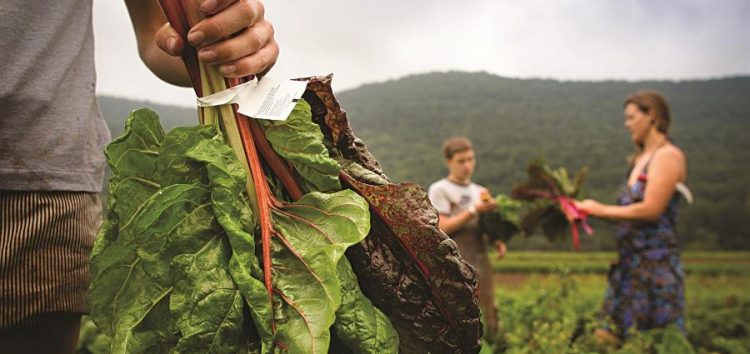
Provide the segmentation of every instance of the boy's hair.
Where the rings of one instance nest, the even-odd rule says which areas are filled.
[[[455,136],[451,137],[444,141],[442,148],[443,155],[445,159],[450,160],[455,154],[471,150],[473,150],[473,146],[471,142],[468,138],[461,136]]]

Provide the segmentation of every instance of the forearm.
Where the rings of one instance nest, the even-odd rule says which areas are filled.
[[[158,77],[166,82],[176,85],[186,87],[191,86],[188,73],[186,68],[180,57],[171,56],[158,47],[155,39],[157,31],[167,22],[156,0],[126,0],[126,5],[130,14],[131,21],[135,32],[138,45],[138,49],[140,57],[146,66]]]
[[[623,206],[611,205],[606,205],[602,206],[600,211],[594,216],[619,221],[656,221],[663,211],[641,202]]]
[[[476,215],[467,210],[466,210],[452,216],[447,216],[441,213],[439,220],[439,228],[447,234],[451,234],[460,229],[470,222]]]
[[[162,80],[171,84],[184,87],[188,87],[192,86],[187,70],[181,58],[168,55],[157,46],[153,40],[149,42],[139,46],[139,53],[142,60],[147,67],[158,77]]]

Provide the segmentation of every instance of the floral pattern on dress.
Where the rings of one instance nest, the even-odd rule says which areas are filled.
[[[657,221],[634,221],[620,222],[616,232],[619,260],[610,267],[608,283],[601,315],[615,326],[615,334],[624,337],[627,330],[633,326],[639,330],[645,330],[664,327],[673,323],[685,334],[684,311],[684,272],[677,247],[675,229],[680,196],[676,192],[665,211]],[[632,188],[625,183],[616,203],[623,206],[643,201],[647,179],[648,163]]]

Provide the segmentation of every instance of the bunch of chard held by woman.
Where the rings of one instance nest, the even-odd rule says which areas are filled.
[[[128,353],[196,352],[257,353],[287,352],[294,353],[465,353],[478,351],[481,326],[475,293],[476,281],[474,270],[458,255],[455,244],[437,228],[437,212],[431,207],[422,188],[414,184],[393,184],[354,133],[333,95],[329,77],[304,79],[308,88],[286,121],[267,121],[241,116],[232,105],[200,108],[200,126],[177,128],[165,134],[155,113],[145,109],[132,112],[123,135],[107,146],[105,153],[113,174],[109,182],[108,210],[91,257],[93,280],[89,295],[91,318],[109,339],[111,352]],[[248,81],[223,79],[216,68],[200,62],[193,48],[182,53],[197,95],[203,97]],[[180,0],[159,0],[169,22],[183,36],[203,16]]]
[[[569,226],[573,246],[576,250],[580,250],[579,226],[589,235],[593,235],[593,230],[587,222],[587,214],[578,209],[573,201],[577,198],[587,175],[587,168],[582,168],[571,181],[566,169],[560,168],[553,170],[543,160],[536,160],[529,163],[527,169],[528,179],[514,187],[511,194],[514,199],[527,201],[531,203],[529,209],[522,218],[522,228],[527,235],[532,234],[537,227],[541,226],[544,235],[551,241],[558,240]]]

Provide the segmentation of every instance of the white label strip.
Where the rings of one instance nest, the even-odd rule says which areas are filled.
[[[198,107],[217,106],[227,104],[238,104],[238,112],[248,117],[272,120],[286,120],[294,107],[303,94],[308,83],[304,81],[281,80],[265,77],[259,81],[254,80],[225,90],[208,96],[197,98]]]

